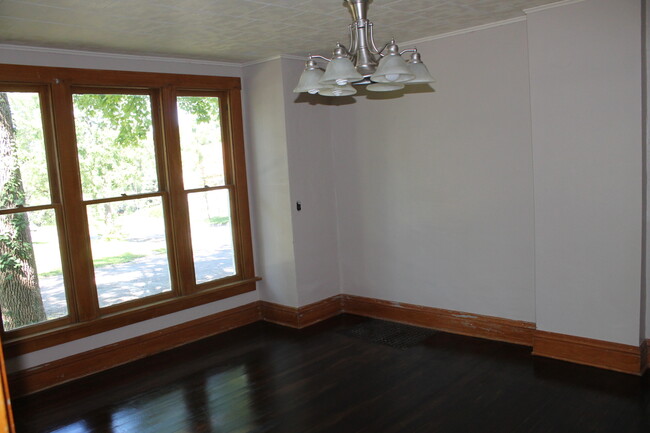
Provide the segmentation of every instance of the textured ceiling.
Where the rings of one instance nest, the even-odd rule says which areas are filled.
[[[140,54],[238,62],[246,62],[283,54],[305,55],[309,53],[329,55],[337,40],[347,45],[347,27],[352,19],[342,0],[0,0],[0,43],[120,53]],[[375,23],[375,36],[379,45],[394,36],[398,42],[418,39],[489,23],[523,16],[522,9],[553,3],[559,0],[375,0],[370,4],[369,19]]]

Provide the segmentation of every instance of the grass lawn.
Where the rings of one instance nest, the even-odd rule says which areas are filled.
[[[129,262],[138,258],[145,257],[145,254],[135,254],[128,252],[121,255],[108,257],[103,257],[93,260],[94,267],[99,268],[101,267]],[[56,269],[51,271],[38,273],[40,277],[48,277],[62,274],[62,269]],[[162,249],[162,253],[166,250]]]

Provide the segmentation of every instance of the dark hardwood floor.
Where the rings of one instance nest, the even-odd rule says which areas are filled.
[[[199,432],[211,433],[260,432],[304,433],[321,432],[407,433],[480,432],[639,432],[650,433],[650,382],[647,375],[642,378],[530,356],[530,348],[437,332],[427,333],[415,328],[347,315],[343,315],[300,331],[266,323],[257,323],[15,401],[18,433],[83,433],[87,432],[138,433]]]

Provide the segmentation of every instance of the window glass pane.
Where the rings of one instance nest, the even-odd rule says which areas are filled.
[[[20,206],[30,206],[47,204],[51,202],[48,178],[40,103],[38,92],[0,92],[0,208],[5,209]]]
[[[236,272],[233,247],[232,227],[231,223],[229,194],[227,190],[216,190],[218,191],[201,192],[188,194],[192,244],[196,282],[198,284],[234,275]]]
[[[10,330],[68,315],[55,214],[54,210],[42,210],[0,216],[0,301],[4,330]]]
[[[162,201],[160,197],[97,204],[87,206],[94,269],[100,308],[169,291],[171,287],[163,213]]]
[[[158,186],[152,128],[150,96],[144,95],[99,94],[75,94],[74,99],[75,124],[83,193],[85,200],[159,191]]]
[[[177,100],[184,183],[185,189],[201,188],[205,186],[220,186],[225,184],[219,108],[219,97],[179,97]]]

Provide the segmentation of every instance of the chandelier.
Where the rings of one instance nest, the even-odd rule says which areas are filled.
[[[350,40],[348,48],[338,42],[331,58],[311,54],[294,92],[299,93],[305,92],[327,96],[349,96],[358,93],[353,86],[366,85],[368,91],[384,92],[404,89],[405,85],[431,83],[435,81],[422,61],[420,55],[415,48],[400,51],[394,39],[378,50],[373,35],[373,23],[367,19],[367,13],[369,0],[345,0],[354,20],[349,26]],[[318,65],[317,59],[328,62],[325,71]],[[402,56],[406,53],[410,53],[408,63]]]

